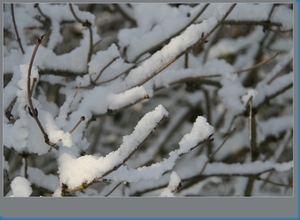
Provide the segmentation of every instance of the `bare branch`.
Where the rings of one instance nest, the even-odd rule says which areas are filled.
[[[76,124],[69,132],[70,134],[79,126],[81,122],[85,120],[85,117],[83,116],[81,116],[79,120]]]
[[[19,35],[18,30],[16,24],[14,12],[14,6],[12,2],[11,5],[11,11],[13,23],[16,34],[17,41],[20,47],[22,54],[25,54],[21,41]]]
[[[271,57],[264,60],[256,64],[251,67],[241,70],[240,70],[234,73],[239,74],[240,74],[240,73],[252,70],[264,64],[265,64],[276,57],[278,55],[282,53],[281,51],[277,53]]]

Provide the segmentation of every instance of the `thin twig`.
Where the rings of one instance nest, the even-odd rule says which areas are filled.
[[[34,89],[34,87],[37,81],[37,78],[35,77],[34,76],[33,81],[30,92],[31,93],[31,97],[32,96]]]
[[[251,125],[252,125],[251,120],[252,122],[252,104],[253,96],[250,96],[249,100],[247,101],[247,105],[249,108],[249,115],[248,119],[249,129],[249,139],[251,142],[252,138]],[[251,153],[251,149],[250,147],[250,151]]]
[[[19,35],[18,30],[16,24],[14,12],[14,6],[12,2],[11,5],[11,11],[13,23],[16,34],[17,41],[20,47],[22,54],[25,54],[21,41]]]
[[[266,27],[275,26],[279,27],[283,25],[281,23],[273,22],[268,21],[270,20],[262,21],[253,21],[249,20],[239,21],[231,20],[227,20],[223,22],[222,21],[222,25],[245,25],[250,26],[248,25],[259,26],[257,25]]]
[[[87,58],[87,63],[89,63],[92,55],[93,53],[93,39],[92,26],[90,22],[88,20],[84,21],[79,18],[76,14],[73,8],[73,6],[70,2],[69,7],[70,9],[72,14],[77,22],[81,23],[82,25],[87,27],[89,31],[90,44],[89,49],[88,55]]]
[[[272,99],[288,90],[289,89],[293,87],[293,82],[291,82],[291,83],[282,88],[281,89],[281,90],[274,92],[276,93],[270,94],[268,96],[267,95],[265,99],[260,102],[262,103],[257,104],[255,108],[254,107],[254,111],[256,111],[266,103],[267,103]]]
[[[17,96],[15,97],[14,98],[8,106],[5,111],[5,114],[8,120],[9,119],[10,121],[10,117],[12,117],[11,111],[12,111],[14,105],[15,105],[17,98]]]
[[[201,80],[201,83],[209,85],[212,85],[220,88],[222,86],[218,83],[220,82],[215,82],[207,80],[205,82],[205,79],[217,77],[218,77],[222,76],[219,74],[215,74],[217,75],[204,75],[200,76],[188,77],[174,81],[168,84],[167,86],[165,85],[158,87],[157,88],[155,84],[153,89],[156,91],[169,86],[175,85],[181,83],[192,81],[199,80]]]
[[[123,182],[121,182],[117,184],[110,192],[105,195],[105,197],[107,197],[119,187],[122,183]]]
[[[37,109],[33,107],[32,99],[31,82],[31,71],[34,59],[39,46],[41,44],[42,40],[45,35],[43,35],[37,39],[35,47],[31,57],[28,70],[27,83],[27,94],[29,106],[28,108],[30,115],[34,118],[44,137],[45,143],[52,147],[56,149],[58,149],[58,148],[54,143],[50,142],[48,135],[45,131],[39,119],[38,118],[38,113]]]
[[[78,127],[81,122],[85,120],[85,117],[83,116],[81,116],[79,120],[76,124],[69,132],[71,135],[73,131]]]
[[[278,183],[272,181],[268,179],[260,178],[262,177],[257,176],[256,178],[257,180],[261,180],[267,183],[269,183],[273,185],[287,187],[292,188],[293,186],[293,184],[288,184],[290,185]]]
[[[50,17],[49,17],[43,13],[43,12],[39,6],[39,4],[37,3],[33,6],[36,8],[37,8],[39,12],[45,19],[50,21],[51,20]]]
[[[255,69],[256,68],[264,64],[265,64],[276,57],[278,55],[283,52],[281,52],[281,51],[277,53],[271,57],[268,58],[264,60],[259,63],[256,64],[251,67],[241,70],[240,70],[234,73],[239,74],[240,74],[240,73]]]
[[[127,20],[135,27],[137,26],[137,23],[135,19],[130,16],[117,4],[113,4],[113,5],[120,13],[123,17]]]
[[[123,106],[116,109],[107,109],[107,113],[106,114],[110,115],[114,115],[116,113],[128,108],[129,107],[130,107],[146,99],[149,99],[149,96],[147,95],[144,96],[138,99],[133,102]]]
[[[230,176],[231,177],[236,176],[240,176],[247,177],[255,175],[258,176],[264,173],[274,170],[274,168],[270,168],[256,173],[224,173],[206,174],[198,174],[194,176],[186,178],[181,179],[182,182],[190,181],[194,179],[199,179],[201,180],[205,178],[217,176],[220,177],[226,177]],[[154,188],[149,188],[142,191],[138,191],[134,193],[131,195],[129,196],[138,196],[148,192],[157,190],[163,188],[164,188],[169,184],[161,184],[163,185],[152,187]],[[185,187],[181,188],[184,189],[184,188]]]
[[[97,86],[110,82],[114,80],[124,74],[126,74],[132,69],[136,67],[141,63],[148,59],[151,56],[147,56],[147,57],[143,59],[138,62],[135,63],[124,71],[112,78],[105,81],[99,82],[101,83],[96,83]]]
[[[280,158],[283,154],[283,153],[292,139],[293,134],[291,131],[286,141],[284,144],[284,145],[280,153],[277,157],[277,159],[275,156],[275,162],[278,162]],[[266,177],[264,182],[261,187],[264,187],[267,182],[267,180],[269,180],[272,175],[274,171],[272,171],[268,173],[267,177]]]
[[[188,64],[189,56],[188,52],[186,52],[185,55],[184,68],[187,69],[188,68]]]
[[[91,81],[92,83],[96,83],[97,81],[100,77],[104,71],[105,70],[117,59],[120,57],[118,56],[116,57],[114,57],[109,63],[105,65],[98,75],[95,79],[96,80]]]
[[[77,88],[72,100],[69,105],[69,109],[70,108],[79,90],[81,85],[81,82],[80,82]]]
[[[205,169],[209,162],[211,162],[214,156],[222,147],[230,136],[235,130],[235,128],[233,128],[226,136],[225,138],[219,147],[210,155],[209,154],[208,160],[207,160],[199,174],[202,175]]]
[[[289,61],[289,63],[288,61],[286,65],[281,65],[283,66],[279,69],[281,70],[278,70],[276,74],[267,82],[268,85],[272,83],[280,74],[283,69],[292,61],[293,61],[293,59],[292,57]]]
[[[27,180],[28,178],[28,160],[27,159],[28,155],[24,156],[23,155],[24,163],[24,176]]]

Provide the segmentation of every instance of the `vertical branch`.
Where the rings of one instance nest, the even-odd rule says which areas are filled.
[[[80,82],[76,90],[72,100],[69,105],[69,109],[70,108],[79,90],[81,86],[81,82]]]
[[[34,59],[39,46],[40,45],[42,40],[45,35],[42,36],[37,39],[35,47],[32,55],[30,61],[28,70],[27,83],[27,94],[28,98],[29,106],[31,109],[31,110],[35,109],[33,107],[31,96],[32,96],[31,93],[32,95],[31,86],[31,71]],[[34,116],[36,116],[35,112],[34,114],[33,112]]]
[[[91,59],[91,57],[93,53],[93,35],[91,25],[88,21],[85,23],[89,24],[87,26],[89,31],[89,35],[90,43],[88,55],[87,59],[87,63],[89,63]]]
[[[28,163],[27,156],[29,155],[23,155],[24,163],[24,176],[27,180],[28,178]]]
[[[188,65],[189,55],[187,51],[185,54],[185,59],[184,68],[187,69],[188,67]]]
[[[93,37],[91,24],[88,20],[84,21],[79,18],[76,14],[71,3],[70,2],[69,7],[70,9],[72,14],[77,22],[81,23],[82,25],[87,27],[89,29],[89,33],[90,43],[89,50],[87,58],[87,63],[89,63],[93,52]]]
[[[19,35],[18,30],[16,24],[14,12],[14,6],[12,2],[11,4],[11,11],[13,23],[16,34],[17,41],[19,45],[23,55],[24,54],[25,54],[21,41]]]
[[[250,149],[251,161],[253,162],[257,160],[259,154],[258,151],[256,141],[256,127],[255,114],[253,114],[252,106],[253,96],[251,96],[248,101],[247,106],[248,104],[249,118],[248,116],[249,126],[249,131]],[[249,176],[245,191],[245,196],[251,196],[254,182],[257,177],[256,175]]]
[[[248,119],[249,123],[249,134],[250,146],[251,160],[254,161],[257,159],[258,155],[256,139],[256,126],[255,115],[253,114],[253,110],[252,105],[253,97],[252,95],[249,99],[248,103],[249,109],[249,115]]]

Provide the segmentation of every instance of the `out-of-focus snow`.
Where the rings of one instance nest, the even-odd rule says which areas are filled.
[[[29,197],[31,195],[32,191],[31,184],[28,180],[23,177],[17,176],[11,183],[12,194],[11,197]]]
[[[45,176],[44,172],[37,168],[32,167],[28,167],[27,169],[28,174],[28,178],[30,181],[32,183],[40,187],[47,189],[51,191],[54,191],[58,186],[59,180],[58,182],[58,177],[52,174],[46,175]]]
[[[179,177],[176,172],[173,171],[170,176],[169,184],[168,184],[167,188],[166,188],[161,192],[160,197],[174,197],[174,192],[176,192],[178,188],[180,188],[181,181]]]

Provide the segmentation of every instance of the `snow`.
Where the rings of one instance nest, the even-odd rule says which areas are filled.
[[[108,107],[110,110],[115,110],[120,109],[125,106],[129,104],[133,104],[134,103],[140,99],[144,97],[148,97],[148,95],[146,91],[143,87],[135,87],[131,89],[126,91],[126,92],[119,94],[114,94],[110,93],[107,97]]]
[[[158,179],[167,171],[171,170],[174,166],[177,159],[182,155],[190,151],[200,143],[206,139],[213,134],[214,130],[212,126],[207,123],[205,117],[199,116],[193,125],[191,132],[185,135],[179,143],[179,149],[173,151],[169,153],[169,157],[164,159],[160,162],[154,163],[150,166],[139,167],[138,169],[129,169],[124,166],[120,167],[119,169],[108,176],[108,178],[111,178],[115,180],[120,180],[130,182],[136,182],[140,180],[145,180]]]
[[[269,120],[265,121],[258,122],[261,133],[267,136],[270,135],[274,135],[275,137],[279,137],[280,133],[281,133],[290,129],[293,129],[294,119],[293,121],[293,116],[289,115],[284,115],[274,118],[270,118]]]
[[[12,194],[11,197],[29,197],[31,195],[32,191],[31,185],[29,181],[26,179],[22,177],[19,176],[15,178],[11,183]]]
[[[47,48],[42,45],[39,46],[38,51],[39,56],[35,56],[34,65],[39,67],[41,69],[62,70],[66,70],[77,73],[83,72],[87,72],[87,64],[86,66],[87,56],[88,52],[90,43],[89,36],[89,30],[82,30],[83,38],[80,42],[80,46],[74,49],[70,53],[66,53],[61,55],[56,55],[51,49]],[[28,63],[32,55],[33,50],[35,46],[28,46],[25,51],[25,54],[22,60],[22,63]],[[96,28],[93,28],[92,33],[93,31],[93,38],[94,42],[100,40],[100,36],[96,34]]]
[[[284,75],[276,78],[271,84],[267,84],[266,82],[261,82],[257,85],[256,90],[258,94],[257,95],[253,103],[254,108],[255,107],[262,103],[265,98],[270,96],[274,94],[282,89],[287,86],[291,84],[293,84],[293,72],[291,72],[289,73]]]
[[[196,146],[201,142],[208,138],[208,137],[214,133],[214,128],[210,125],[207,122],[206,118],[202,117],[203,116],[198,116],[196,120],[193,125],[193,127],[190,133],[186,134],[179,143],[180,147],[179,154],[188,152],[192,147]]]
[[[139,66],[131,70],[128,75],[125,79],[125,83],[127,84],[129,88],[133,87],[146,80],[153,77],[155,73],[160,67],[165,65],[168,61],[172,59],[177,55],[182,52],[187,48],[191,46],[199,40],[199,36],[203,34],[207,33],[217,24],[218,20],[222,18],[224,9],[228,9],[230,5],[224,4],[217,7],[221,9],[215,15],[215,16],[208,19],[199,24],[193,24],[188,27],[183,33],[176,37],[172,38],[169,44],[165,46],[159,51],[153,54],[150,58],[145,61]],[[131,37],[128,33],[126,36]]]
[[[256,90],[252,89],[248,89],[247,94],[244,95],[244,97],[243,95],[241,99],[245,107],[246,106],[247,108],[247,104],[249,100],[251,97],[253,98],[252,103],[253,101],[254,100],[256,95],[258,94]]]
[[[266,171],[271,169],[275,169],[277,171],[282,172],[290,170],[294,165],[294,161],[285,162],[280,164],[269,161],[264,162],[262,161],[256,161],[252,163],[247,163],[241,164],[239,163],[235,164],[231,164],[217,163],[212,163],[207,166],[203,173],[203,175],[208,175],[225,174],[225,173],[230,175],[236,174],[240,175],[251,174],[255,174]]]
[[[58,177],[52,174],[46,175],[45,175],[43,171],[42,172],[39,168],[29,167],[27,169],[28,174],[28,178],[30,181],[32,183],[40,187],[47,189],[51,191],[54,191],[58,186],[59,180],[58,182]]]
[[[74,155],[64,151],[61,152],[58,160],[59,164],[60,182],[65,184],[71,189],[79,186],[85,182],[90,183],[93,179],[102,175],[124,161],[143,141],[153,130],[157,125],[163,118],[168,116],[168,113],[165,108],[161,105],[159,105],[152,111],[146,114],[138,123],[135,127],[133,132],[129,135],[123,137],[123,142],[118,150],[110,153],[104,157],[98,157],[90,155],[83,156],[75,159]]]
[[[222,78],[221,82],[223,87],[218,91],[218,95],[219,95],[222,101],[222,102],[228,111],[233,115],[239,114],[240,113],[245,110],[245,107],[242,102],[240,98],[241,96],[245,94],[246,90],[243,86],[242,86],[240,81],[238,81],[237,74],[228,74],[228,75]]]
[[[53,51],[67,36],[60,30],[66,22],[79,26],[70,10],[69,4],[57,4],[38,4],[42,11],[49,18],[51,23],[48,41],[39,46],[31,72],[31,81],[34,77],[38,79],[32,98],[33,106],[38,112],[38,117],[49,138],[59,148],[51,155],[47,154],[51,147],[45,143],[43,135],[34,118],[30,116],[28,108],[27,80],[29,63],[34,49],[35,38],[42,35],[45,30],[36,18],[45,19],[32,4],[15,4],[15,15],[20,36],[25,52],[23,56],[14,36],[14,32],[9,4],[4,4],[3,23],[5,30],[3,53],[3,75],[8,82],[4,89],[3,110],[7,108],[16,96],[16,101],[11,112],[12,118],[3,117],[3,144],[9,151],[52,158],[56,162],[49,164],[51,172],[58,165],[58,176],[44,172],[44,167],[28,167],[28,180],[17,176],[11,183],[11,190],[6,196],[31,196],[31,183],[54,192],[53,196],[60,196],[62,184],[66,184],[70,190],[104,176],[110,181],[129,182],[131,186],[124,191],[125,195],[137,189],[145,189],[165,184],[166,189],[154,191],[154,195],[164,197],[173,196],[182,179],[194,177],[199,174],[208,159],[206,152],[217,150],[231,125],[237,128],[214,157],[214,161],[219,161],[249,147],[248,117],[244,115],[249,98],[253,96],[253,106],[256,110],[257,134],[256,140],[259,146],[270,136],[277,138],[276,142],[261,147],[274,149],[274,154],[269,157],[262,152],[258,161],[252,162],[246,159],[241,163],[209,162],[202,174],[212,176],[177,195],[201,194],[206,185],[219,184],[223,175],[254,175],[274,169],[274,182],[289,184],[289,179],[295,164],[289,154],[286,161],[279,164],[279,157],[293,129],[292,91],[294,74],[292,65],[294,54],[292,32],[283,33],[286,39],[271,30],[266,37],[262,26],[253,26],[246,35],[233,39],[214,36],[215,32],[208,37],[209,43],[203,45],[203,51],[197,52],[190,48],[204,35],[210,32],[233,4],[211,3],[197,21],[171,39],[165,41],[184,27],[201,11],[205,4],[172,6],[168,4],[136,3],[120,6],[138,23],[133,29],[127,21],[118,33],[113,31],[113,36],[119,35],[110,45],[101,41],[101,50],[95,51],[87,61],[91,41],[89,30],[84,26],[78,32],[83,33],[78,46],[69,52],[58,55]],[[267,20],[273,4],[259,3],[238,3],[225,20],[242,22]],[[240,70],[250,67],[257,63],[256,56],[262,47],[262,59],[266,59],[279,51],[283,51],[266,65],[258,68],[258,82],[246,88],[243,83],[248,73],[236,74]],[[283,24],[278,30],[293,30],[293,10],[287,5],[276,5],[269,21]],[[82,21],[89,21],[92,25],[93,45],[104,35],[102,26],[111,24],[97,23],[98,14],[79,10],[79,6],[72,4],[76,14]],[[233,178],[229,188],[235,195],[242,195],[246,184],[246,177]],[[194,92],[186,92],[185,82],[196,82],[196,79],[210,81],[215,84],[201,84],[200,89]],[[275,104],[277,109],[259,109],[263,103],[286,87],[291,88],[269,101],[271,105]],[[49,101],[48,87],[60,86],[56,102]],[[215,139],[208,149],[203,147],[200,155],[191,150],[211,138]],[[170,116],[169,121],[147,142],[143,143],[163,119]],[[11,161],[3,157],[5,169],[11,177],[16,168]],[[184,55],[160,72],[163,67],[189,48],[187,69]],[[105,194],[90,188],[76,196],[95,195]],[[112,116],[107,116],[133,105],[128,111],[130,115]],[[260,195],[261,181],[256,181],[252,195]],[[229,54],[238,55],[232,62],[219,58]],[[70,77],[52,75],[50,71],[71,73]],[[140,119],[136,126],[128,124],[129,118]],[[86,117],[73,132],[69,133],[82,116]],[[101,140],[90,149],[90,144],[97,135]],[[146,52],[162,42],[160,49]],[[148,56],[146,60],[131,68],[138,61]],[[73,100],[79,82],[81,86]],[[109,145],[102,143],[111,138]],[[105,116],[106,122],[97,119]],[[139,155],[130,157],[136,150]],[[125,134],[134,127],[130,135]],[[24,173],[24,165],[19,173]],[[123,193],[121,187],[116,192]],[[94,151],[92,155],[88,154],[89,150]],[[116,20],[122,16],[117,13]],[[280,192],[283,196],[290,193]],[[114,12],[106,12],[114,16]],[[157,157],[158,152],[164,152]]]
[[[179,177],[176,173],[176,172],[173,171],[170,176],[170,179],[169,184],[166,189],[165,189],[161,192],[160,197],[174,197],[174,192],[176,192],[179,187],[181,183],[181,181]]]
[[[261,3],[258,4],[252,3],[243,4],[245,3],[240,3],[238,4],[237,4],[234,10],[230,14],[227,19],[230,20],[238,20],[259,21],[264,21],[268,19],[269,12],[271,11],[272,5],[273,4]],[[275,8],[270,19],[272,23],[273,22],[278,22],[282,24],[281,30],[289,30],[293,28],[293,14],[292,10],[287,7],[283,5],[282,5],[275,7]]]
[[[221,40],[217,43],[210,47],[208,54],[209,59],[210,58],[214,58],[227,55],[236,53],[240,50],[253,46],[253,42],[255,42],[259,39],[263,38],[265,34],[264,35],[263,28],[260,26],[256,27],[255,26],[255,31],[245,37],[240,37],[236,39],[229,39],[225,38]],[[235,8],[233,11],[237,10]]]
[[[181,14],[177,9],[171,7],[166,4],[150,4],[133,4],[136,13],[135,16],[138,23],[138,28],[133,29],[129,30],[123,30],[119,33],[120,47],[127,47],[127,57],[129,61],[133,60],[142,52],[154,46],[158,43],[168,38],[178,30],[182,28],[188,23],[190,19],[185,14]],[[173,29],[175,24],[177,29]],[[155,15],[152,13],[155,12]]]
[[[63,39],[60,33],[60,23],[63,21],[69,21],[73,19],[73,14],[72,14],[68,4],[62,5],[40,4],[39,5],[39,6],[43,12],[51,21],[51,33],[49,37],[49,41],[47,45],[47,49],[53,50],[57,44],[61,43],[62,39]],[[94,24],[95,16],[92,14],[88,12],[83,12],[79,10],[77,5],[72,4],[72,6],[77,17],[79,17],[83,22],[88,21],[92,24]]]

